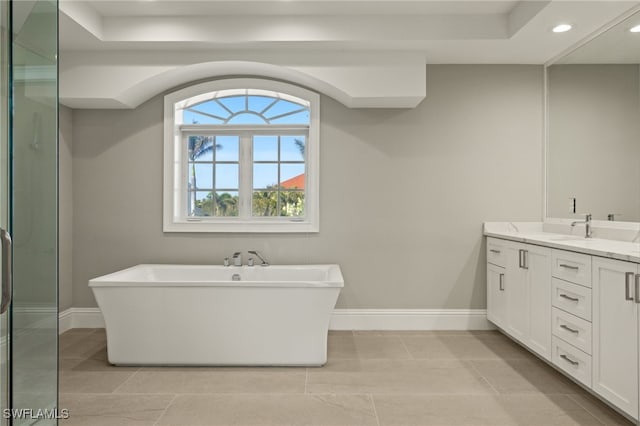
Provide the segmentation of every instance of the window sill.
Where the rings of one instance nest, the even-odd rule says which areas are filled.
[[[288,220],[274,221],[261,221],[257,220],[253,221],[230,220],[226,221],[213,221],[204,219],[199,221],[173,221],[163,223],[163,232],[168,233],[319,233],[319,228],[318,224],[307,221],[300,221],[300,222]]]

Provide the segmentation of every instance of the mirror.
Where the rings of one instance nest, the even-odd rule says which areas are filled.
[[[593,220],[610,220],[632,222],[640,222],[640,11],[578,48],[547,67],[547,213],[548,218],[573,218],[573,199],[576,199],[576,214],[593,213]]]

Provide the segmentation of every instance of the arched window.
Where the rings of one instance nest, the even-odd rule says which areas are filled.
[[[285,83],[258,79],[226,79],[191,86],[165,96],[165,139],[164,232],[318,232],[318,211],[319,95],[305,89]]]

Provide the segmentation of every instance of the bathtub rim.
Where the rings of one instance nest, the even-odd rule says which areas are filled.
[[[286,268],[309,269],[319,268],[333,269],[337,275],[337,280],[316,281],[306,280],[284,281],[279,280],[269,281],[235,281],[229,280],[203,281],[159,281],[135,279],[126,279],[118,278],[118,275],[134,270],[146,267],[154,267],[162,269],[177,268],[194,268],[203,269],[207,268],[226,269],[241,271],[251,268],[261,268],[261,266],[250,267],[245,265],[241,267],[213,265],[165,264],[140,264],[97,277],[89,280],[89,287],[93,288],[112,287],[127,287],[131,288],[156,287],[178,287],[182,288],[199,287],[245,287],[266,289],[273,288],[307,288],[311,289],[344,288],[344,281],[340,266],[336,264],[280,265],[271,265],[266,268],[279,269]]]

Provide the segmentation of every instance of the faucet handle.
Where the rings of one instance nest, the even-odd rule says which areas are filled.
[[[230,261],[228,257],[225,257],[223,261],[224,268],[225,267],[229,267],[230,265]]]
[[[257,257],[261,262],[261,266],[269,266],[269,264],[265,258],[256,250],[249,250],[248,253],[253,255]]]

